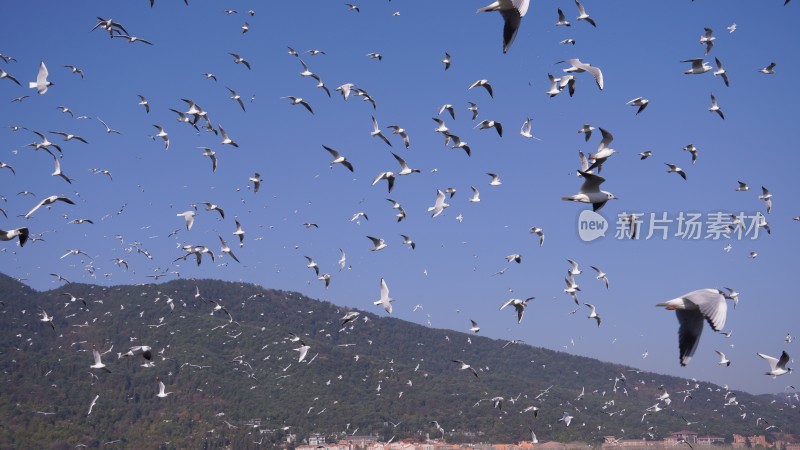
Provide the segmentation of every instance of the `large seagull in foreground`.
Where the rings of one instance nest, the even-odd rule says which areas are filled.
[[[482,12],[499,11],[503,17],[504,21],[503,40],[503,53],[507,53],[517,34],[522,19],[525,15],[530,5],[530,0],[497,0],[490,4],[477,10],[477,12]]]
[[[727,310],[726,295],[720,289],[700,289],[658,304],[655,306],[662,306],[669,310],[675,310],[680,325],[678,333],[679,337],[680,365],[685,366],[690,361],[697,348],[703,329],[703,321],[706,320],[714,331],[719,331],[723,329],[726,321]]]

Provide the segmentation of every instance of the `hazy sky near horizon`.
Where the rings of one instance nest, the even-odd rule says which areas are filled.
[[[508,339],[758,393],[782,391],[797,375],[771,379],[756,352],[797,355],[797,342],[785,343],[787,333],[800,337],[798,295],[789,285],[799,265],[793,252],[800,247],[800,206],[790,158],[796,143],[798,4],[774,0],[755,2],[669,1],[582,2],[598,26],[575,20],[578,8],[568,0],[533,2],[507,55],[502,53],[502,21],[499,13],[474,13],[487,2],[369,1],[352,12],[341,2],[213,2],[169,0],[125,2],[49,2],[37,17],[19,1],[6,5],[0,36],[0,53],[17,58],[0,66],[24,86],[0,78],[0,160],[16,170],[0,169],[1,229],[25,226],[42,239],[19,247],[13,242],[0,242],[0,270],[44,291],[61,285],[52,272],[75,282],[106,284],[153,283],[152,275],[241,280],[383,314],[377,305],[380,278],[385,278],[394,301],[393,317],[465,332],[474,318],[485,336]],[[687,367],[679,367],[676,316],[653,305],[696,289],[725,286],[740,291],[740,305],[728,312],[729,339],[706,328],[696,354]],[[577,150],[593,154],[601,138],[597,129],[588,142],[576,131],[586,123],[611,131],[617,153],[603,165],[604,188],[618,196],[600,211],[611,227],[605,237],[586,243],[578,235],[578,216],[589,206],[560,200],[579,191]],[[718,212],[765,216],[773,233],[716,239],[706,238],[708,216]],[[576,93],[547,97],[548,73],[561,77],[568,58],[578,58],[603,70],[605,87],[601,92],[589,74],[577,74]],[[702,28],[711,27],[717,40],[706,61],[719,57],[730,76],[730,88],[711,73],[684,76],[688,59],[703,57]],[[29,130],[66,132],[83,136],[89,144],[46,136],[62,148],[61,168],[73,183],[52,176],[53,158],[26,145],[39,139]],[[177,121],[172,109],[188,111],[182,99],[193,99],[240,147],[221,145],[222,137]],[[601,328],[563,290],[568,257],[581,264],[579,300],[594,304],[603,319]],[[617,216],[633,212],[646,214],[639,240],[615,239]],[[371,185],[378,172],[400,170],[390,150],[422,172],[398,178],[390,194],[384,181]],[[100,16],[120,22],[129,33],[154,45],[109,38],[105,30],[90,31]],[[446,147],[431,118],[438,117],[472,149],[472,156]],[[701,239],[677,236],[680,213],[701,215]],[[41,97],[26,84],[35,79],[40,60],[46,63],[54,86]],[[511,310],[497,311],[506,299],[534,296],[520,325]],[[457,189],[448,209],[434,219],[428,211],[438,190]],[[184,244],[208,246],[217,260],[178,260]],[[348,82],[366,90],[377,103],[376,109],[359,97],[344,98],[333,89]],[[651,213],[670,219],[667,239],[647,237]],[[54,193],[72,198],[76,206],[59,203],[22,218],[37,202]],[[332,92],[329,99],[286,48],[291,46]],[[354,165],[354,173],[334,165],[322,144],[340,151]],[[328,290],[305,264],[311,256],[332,279]],[[394,146],[369,136],[373,114]],[[484,119],[502,122],[505,133],[474,129]],[[519,128],[529,116],[539,141],[520,137]],[[410,149],[385,127],[396,124],[409,132]],[[220,255],[219,235],[224,237],[242,263]],[[194,227],[188,232],[179,216],[197,204]],[[639,96],[651,100],[641,115],[625,102]],[[771,214],[758,198],[763,185],[774,195]],[[216,173],[199,147],[211,147],[220,163]],[[398,223],[388,197],[401,203],[408,217]],[[384,238],[389,247],[375,253],[366,235]],[[495,97],[480,88],[466,89],[478,79],[490,80]],[[284,96],[303,97],[315,113],[291,104]],[[609,289],[596,279],[591,264],[608,273]],[[558,7],[564,11],[572,27],[555,27]],[[687,181],[665,170],[670,162],[686,170]],[[234,234],[236,216],[246,232],[243,248]],[[715,94],[726,120],[707,110]],[[720,367],[714,350],[723,350],[734,363]],[[248,180],[257,171],[264,180],[257,194]],[[212,202],[225,210],[224,219],[198,202]],[[346,251],[348,269],[338,271],[339,249]],[[240,93],[246,112],[231,98],[226,86]],[[169,133],[170,148],[165,147],[153,124]],[[499,174],[503,185],[490,187],[487,171]],[[699,149],[697,163],[682,148],[690,143]],[[480,190],[481,203],[470,203],[471,185]],[[446,103],[455,107],[455,120],[438,109]],[[227,53],[237,53],[251,63],[250,71]],[[478,119],[472,122],[468,101],[479,105]],[[416,250],[402,244],[401,233],[416,241]],[[505,255],[522,254],[522,263],[506,263]],[[453,56],[449,71],[440,62],[446,51]],[[70,64],[84,70],[84,79],[62,66]],[[147,114],[136,95],[146,96],[152,110]],[[528,229],[543,228],[544,246]],[[773,76],[757,70],[777,62]],[[99,118],[122,134],[107,134]],[[126,259],[130,269],[116,266],[113,258]],[[643,162],[637,154],[647,149],[654,154]],[[70,224],[73,219],[91,219],[95,224]],[[739,179],[751,190],[735,192]],[[89,254],[64,257],[73,248]],[[114,179],[90,172],[107,169]],[[360,211],[370,218],[350,221]]]

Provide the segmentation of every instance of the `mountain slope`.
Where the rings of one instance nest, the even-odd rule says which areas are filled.
[[[179,280],[157,285],[104,287],[72,283],[48,292],[37,292],[0,274],[0,298],[5,304],[0,312],[0,363],[4,368],[0,391],[5,401],[0,404],[0,445],[18,448],[45,448],[83,444],[92,448],[117,439],[131,448],[257,447],[254,441],[277,442],[290,432],[302,438],[313,432],[375,434],[384,439],[440,435],[430,421],[437,421],[449,432],[447,440],[465,439],[464,432],[482,432],[481,441],[512,442],[528,438],[532,427],[541,440],[600,442],[605,435],[659,439],[684,427],[712,435],[764,433],[765,423],[755,424],[758,416],[785,432],[800,433],[796,411],[770,397],[728,392],[718,386],[644,372],[583,357],[446,330],[435,329],[362,311],[355,320],[342,327],[340,319],[347,311],[332,304],[310,299],[296,293],[264,289],[255,285],[205,280]],[[155,367],[143,367],[143,356],[117,358],[134,345],[151,345]],[[102,360],[112,372],[90,368],[92,346],[105,353]],[[304,362],[298,362],[300,342],[292,342],[292,333],[310,347]],[[36,314],[42,308],[54,317],[55,331]],[[158,399],[157,377],[164,381],[170,396]],[[454,359],[470,363],[479,376],[460,370]],[[657,401],[661,384],[671,396],[672,404]],[[566,410],[575,417],[569,428],[557,420]],[[646,409],[658,403],[665,409],[642,416]],[[493,397],[504,397],[500,410],[492,407]],[[738,405],[722,406],[735,396]],[[90,415],[89,404],[100,395]],[[525,408],[538,407],[538,417]]]

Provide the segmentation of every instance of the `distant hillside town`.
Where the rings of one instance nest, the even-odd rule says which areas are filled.
[[[389,442],[380,442],[377,436],[367,435],[360,436],[356,435],[346,436],[332,443],[323,434],[313,434],[300,445],[285,447],[297,450],[507,450],[665,450],[671,449],[678,450],[683,447],[689,450],[771,449],[778,450],[800,450],[800,441],[792,435],[776,435],[781,439],[769,439],[764,435],[745,436],[734,433],[730,440],[720,436],[704,436],[690,430],[679,430],[662,440],[624,439],[606,435],[602,444],[594,445],[583,442],[555,442],[522,441],[516,444],[471,443],[459,444],[447,443],[438,439],[430,439],[420,442],[411,439]]]

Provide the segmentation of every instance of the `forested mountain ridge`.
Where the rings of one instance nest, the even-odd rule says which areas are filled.
[[[541,440],[601,442],[603,436],[662,439],[672,431],[688,428],[703,434],[721,435],[765,433],[765,420],[777,430],[800,434],[800,421],[791,399],[731,392],[715,385],[639,371],[570,354],[448,330],[435,329],[362,311],[352,322],[341,325],[347,309],[290,292],[265,289],[256,285],[208,280],[177,280],[161,284],[105,287],[72,283],[41,293],[0,274],[0,363],[3,367],[0,442],[3,448],[71,448],[81,443],[91,448],[116,440],[128,448],[252,448],[280,441],[289,432],[301,439],[313,432],[375,434],[384,439],[440,435],[431,420],[454,432],[446,438],[459,440],[462,432],[482,432],[482,441],[511,442],[529,438],[532,427]],[[150,345],[154,367],[146,367],[140,350],[130,357],[118,357],[132,346]],[[110,372],[93,368],[92,347],[96,347]],[[565,411],[575,416],[569,428],[558,420]],[[170,395],[159,399],[157,379],[161,379]],[[476,370],[476,376],[451,360],[463,360]],[[309,346],[305,359],[299,363],[299,347]],[[504,397],[499,409],[492,406],[494,397]],[[42,320],[42,310],[54,318],[51,324]],[[672,403],[657,400],[667,392]]]

